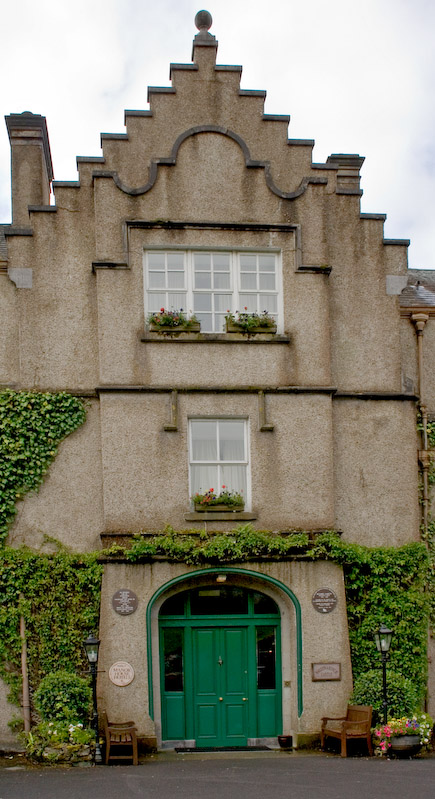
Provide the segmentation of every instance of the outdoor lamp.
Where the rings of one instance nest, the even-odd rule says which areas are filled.
[[[388,653],[390,648],[392,636],[392,631],[387,628],[383,623],[378,630],[374,634],[375,641],[378,652],[383,653]]]
[[[381,624],[378,630],[374,633],[374,637],[377,649],[381,655],[383,676],[383,700],[382,704],[383,708],[383,720],[384,724],[387,724],[387,694],[386,671],[386,665],[392,637],[392,631],[387,628],[384,624]]]
[[[98,654],[99,650],[100,640],[96,638],[93,634],[90,634],[84,642],[84,647],[89,664],[98,664]]]
[[[99,742],[98,715],[97,702],[96,682],[97,678],[97,668],[100,640],[92,634],[90,634],[83,644],[90,667],[90,671],[92,680],[93,706],[93,715],[92,724],[95,735],[95,753],[94,760],[96,764],[102,763],[102,755]]]

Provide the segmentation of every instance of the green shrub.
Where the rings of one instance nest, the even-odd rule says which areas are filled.
[[[41,682],[34,696],[34,704],[43,721],[78,722],[84,723],[88,721],[91,707],[91,689],[87,681],[73,673],[59,671],[48,674]]]
[[[412,715],[419,707],[417,691],[410,679],[403,677],[400,673],[387,669],[387,704],[388,716],[398,718],[408,715]],[[383,721],[383,685],[382,670],[373,669],[362,674],[355,680],[353,692],[350,701],[353,704],[371,705],[373,709],[373,726]]]

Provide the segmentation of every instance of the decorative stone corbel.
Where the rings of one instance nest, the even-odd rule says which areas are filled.
[[[170,407],[170,422],[164,425],[164,431],[171,432],[178,432],[178,390],[171,390]]]
[[[259,430],[262,432],[274,432],[274,425],[267,423],[266,416],[265,398],[264,391],[260,390],[258,393],[258,403],[259,425]]]

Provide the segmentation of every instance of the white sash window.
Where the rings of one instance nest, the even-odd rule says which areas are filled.
[[[241,493],[247,505],[249,490],[247,424],[247,420],[230,418],[212,419],[190,419],[190,494],[204,493],[213,487],[216,496],[222,491],[224,486],[227,490]]]
[[[229,311],[256,313],[268,312],[279,324],[280,318],[279,297],[280,279],[280,258],[278,252],[204,251],[162,250],[154,249],[145,252],[145,306],[146,316],[163,308],[167,310],[182,310],[189,314],[194,313],[201,323],[201,332],[222,333],[225,327],[225,314]]]

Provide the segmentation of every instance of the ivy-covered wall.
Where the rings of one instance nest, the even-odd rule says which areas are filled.
[[[0,392],[0,544],[6,540],[9,526],[15,517],[17,501],[23,498],[27,492],[38,489],[49,466],[56,456],[60,442],[85,422],[86,410],[83,400],[64,392],[54,394],[6,390]]]

